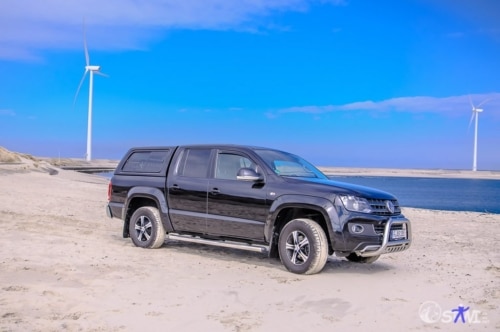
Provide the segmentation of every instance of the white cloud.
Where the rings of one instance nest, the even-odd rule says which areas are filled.
[[[17,114],[13,111],[8,109],[0,109],[0,116],[14,116]]]
[[[419,96],[421,97],[404,97],[389,99],[381,101],[367,101],[357,102],[341,105],[309,106],[301,106],[288,108],[280,110],[274,113],[274,116],[268,115],[268,117],[274,117],[279,114],[288,113],[305,113],[316,114],[332,112],[349,111],[362,111],[385,112],[391,111],[415,113],[437,113],[460,114],[467,109],[471,110],[470,98],[476,107],[488,109],[500,114],[500,93],[483,94],[456,96],[442,98]]]
[[[37,58],[41,49],[75,49],[81,47],[82,21],[85,16],[89,38],[92,36],[92,48],[97,49],[144,49],[150,40],[158,38],[166,29],[200,29],[223,30],[230,29],[254,31],[265,26],[273,26],[273,22],[265,22],[265,18],[275,12],[284,11],[306,11],[312,3],[339,5],[346,4],[343,0],[181,0],[150,0],[146,1],[126,0],[0,0],[0,59],[17,59],[32,60]]]

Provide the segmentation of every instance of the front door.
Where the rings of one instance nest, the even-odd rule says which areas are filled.
[[[260,182],[237,180],[236,175],[240,168],[251,168],[256,169],[256,164],[248,157],[237,152],[227,151],[219,151],[215,159],[214,176],[210,179],[208,184],[207,233],[218,236],[250,239],[256,241],[264,241],[264,227],[268,212],[268,208],[266,205],[266,191],[264,182]]]

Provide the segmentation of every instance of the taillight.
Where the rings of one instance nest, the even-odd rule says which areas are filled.
[[[109,181],[108,186],[108,202],[111,201],[112,187],[112,183],[113,182]]]

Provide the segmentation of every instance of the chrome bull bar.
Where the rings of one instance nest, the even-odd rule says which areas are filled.
[[[398,218],[396,219],[390,218],[385,225],[382,243],[381,245],[371,245],[367,246],[363,249],[355,252],[360,256],[364,257],[368,257],[375,256],[388,253],[399,252],[407,250],[411,246],[412,237],[411,224],[409,220],[405,218]],[[390,240],[391,230],[392,225],[403,225],[403,229],[407,228],[406,229],[406,239],[398,240]]]

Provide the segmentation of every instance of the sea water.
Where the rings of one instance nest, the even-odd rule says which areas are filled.
[[[411,207],[427,209],[461,211],[470,211],[492,213],[500,214],[500,180],[468,179],[431,178],[419,177],[397,177],[363,176],[330,176],[330,178],[336,181],[346,182],[376,188],[390,193],[394,195],[398,198],[399,204],[403,207]],[[112,172],[98,173],[108,178],[112,177]]]
[[[500,180],[474,179],[427,178],[423,177],[389,177],[345,176],[330,176],[331,179],[376,188],[391,193],[397,197],[400,205],[403,207],[410,207],[440,210],[463,211],[470,211],[492,213],[500,214]]]

